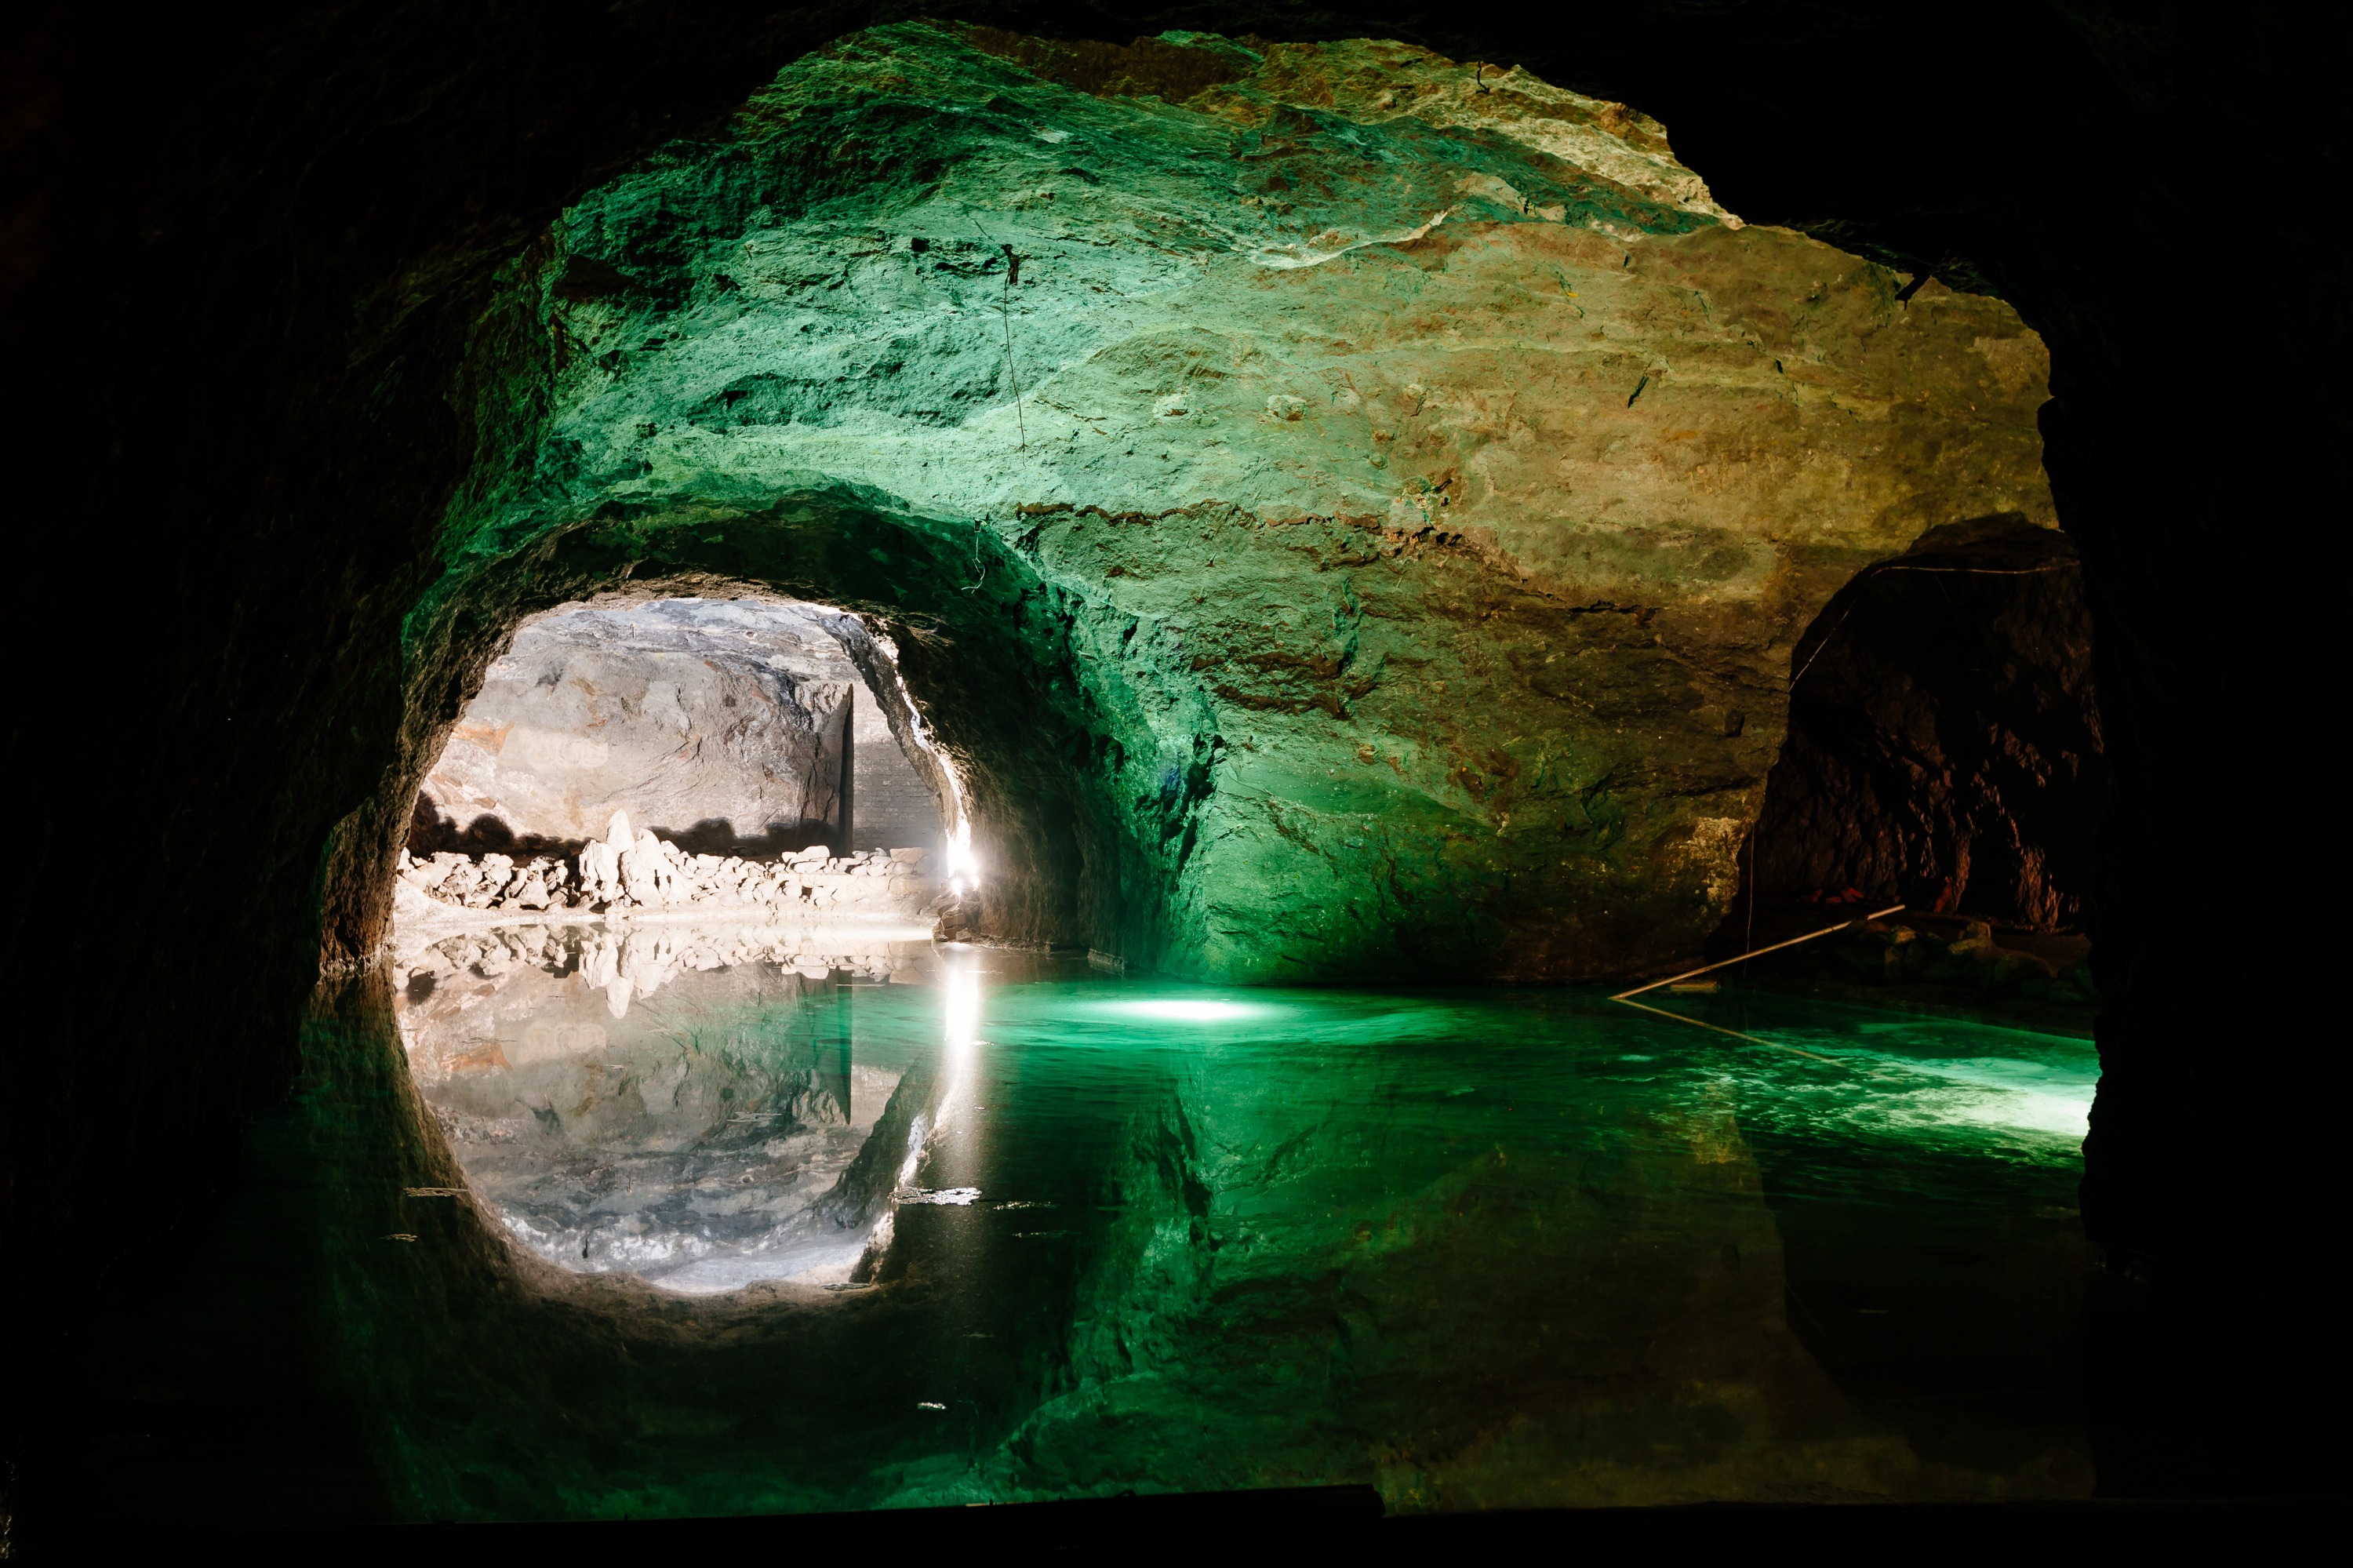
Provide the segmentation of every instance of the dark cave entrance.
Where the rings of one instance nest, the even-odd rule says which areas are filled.
[[[1905,555],[1864,569],[1830,601],[1795,649],[1788,736],[1768,778],[1758,822],[1743,852],[1741,893],[1709,950],[1725,958],[1833,923],[1839,915],[1905,906],[1895,927],[1856,933],[1796,954],[1758,975],[1873,983],[1963,982],[2068,1004],[2089,1005],[2088,953],[2100,821],[2109,786],[2093,674],[2091,623],[2074,547],[2064,534],[2003,514],[1933,528]]]

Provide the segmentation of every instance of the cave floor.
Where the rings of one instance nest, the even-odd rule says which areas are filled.
[[[2095,1059],[2082,1040],[1757,993],[1672,997],[1665,1006],[1770,1042],[1757,1045],[1562,990],[1221,990],[1110,975],[1043,955],[907,948],[862,973],[752,962],[682,972],[586,1025],[575,954],[550,953],[528,987],[490,959],[478,1035],[512,1054],[523,1130],[466,1122],[447,1066],[425,1069],[417,1002],[383,972],[321,994],[297,1100],[259,1125],[208,1231],[158,1244],[153,1295],[96,1311],[75,1347],[90,1391],[83,1472],[114,1523],[701,1516],[1369,1481],[1394,1511],[1735,1499],[1815,1501],[2085,1496],[2093,1475],[2077,1400],[2076,1324],[2089,1261],[2073,1203]],[[533,1160],[601,1179],[653,1160],[693,1202],[662,1222],[758,1253],[757,1230],[728,1229],[727,1164],[800,1122],[848,1150],[888,1144],[860,1263],[692,1295],[633,1279],[608,1251],[567,1268],[504,1238]],[[857,1162],[805,1213],[842,1212]]]

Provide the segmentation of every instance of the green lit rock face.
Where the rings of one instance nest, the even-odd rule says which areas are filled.
[[[1640,113],[1388,43],[1268,46],[1176,35],[1124,50],[909,25],[859,35],[789,66],[716,140],[681,144],[571,208],[485,321],[474,397],[484,456],[446,538],[447,576],[411,622],[420,669],[464,641],[466,627],[622,580],[760,585],[867,611],[898,643],[908,683],[967,781],[999,935],[1090,943],[1173,971],[1260,980],[1410,972],[1567,978],[1618,971],[1692,949],[1728,906],[1739,845],[1782,737],[1792,645],[1836,588],[1936,524],[2004,512],[2052,522],[2033,414],[2044,393],[2043,349],[2007,306],[1905,280],[1794,233],[1739,225]]]

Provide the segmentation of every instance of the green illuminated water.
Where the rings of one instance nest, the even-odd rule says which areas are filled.
[[[310,1035],[305,1096],[259,1158],[306,1171],[299,1312],[317,1323],[316,1378],[355,1430],[379,1506],[406,1516],[488,1519],[869,1508],[1145,1490],[1373,1481],[1397,1509],[1680,1500],[2082,1495],[2091,1474],[2076,1411],[2073,1332],[2085,1257],[2073,1203],[2095,1062],[2086,1042],[1763,998],[1676,999],[1675,1009],[1777,1043],[1761,1046],[1564,991],[1208,991],[991,952],[900,952],[892,984],[747,961],[676,972],[621,1004],[576,939],[395,993],[384,975],[325,1001]]]

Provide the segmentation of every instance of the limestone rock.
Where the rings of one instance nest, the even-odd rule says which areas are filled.
[[[2052,523],[2034,414],[2045,393],[2042,347],[2007,305],[1907,279],[1795,233],[1737,223],[1640,112],[1391,43],[1242,44],[1173,35],[1108,75],[1039,40],[910,24],[860,34],[796,61],[712,140],[682,144],[575,204],[510,298],[515,350],[501,396],[534,414],[522,446],[486,457],[483,511],[452,530],[449,603],[495,563],[557,540],[569,569],[785,583],[861,608],[901,640],[915,698],[978,792],[984,885],[969,927],[1084,942],[1181,972],[1265,979],[1418,972],[1567,978],[1691,952],[1731,904],[1740,845],[1784,734],[1792,649],[1839,586],[1938,524],[2002,513]],[[1060,738],[1013,753],[1004,693],[956,687],[981,641],[1029,638]]]
[[[578,844],[615,813],[732,848],[758,849],[799,837],[837,815],[843,726],[860,674],[814,613],[781,606],[680,599],[625,609],[570,608],[526,624],[491,668],[420,792],[421,842],[463,835],[468,843]]]

